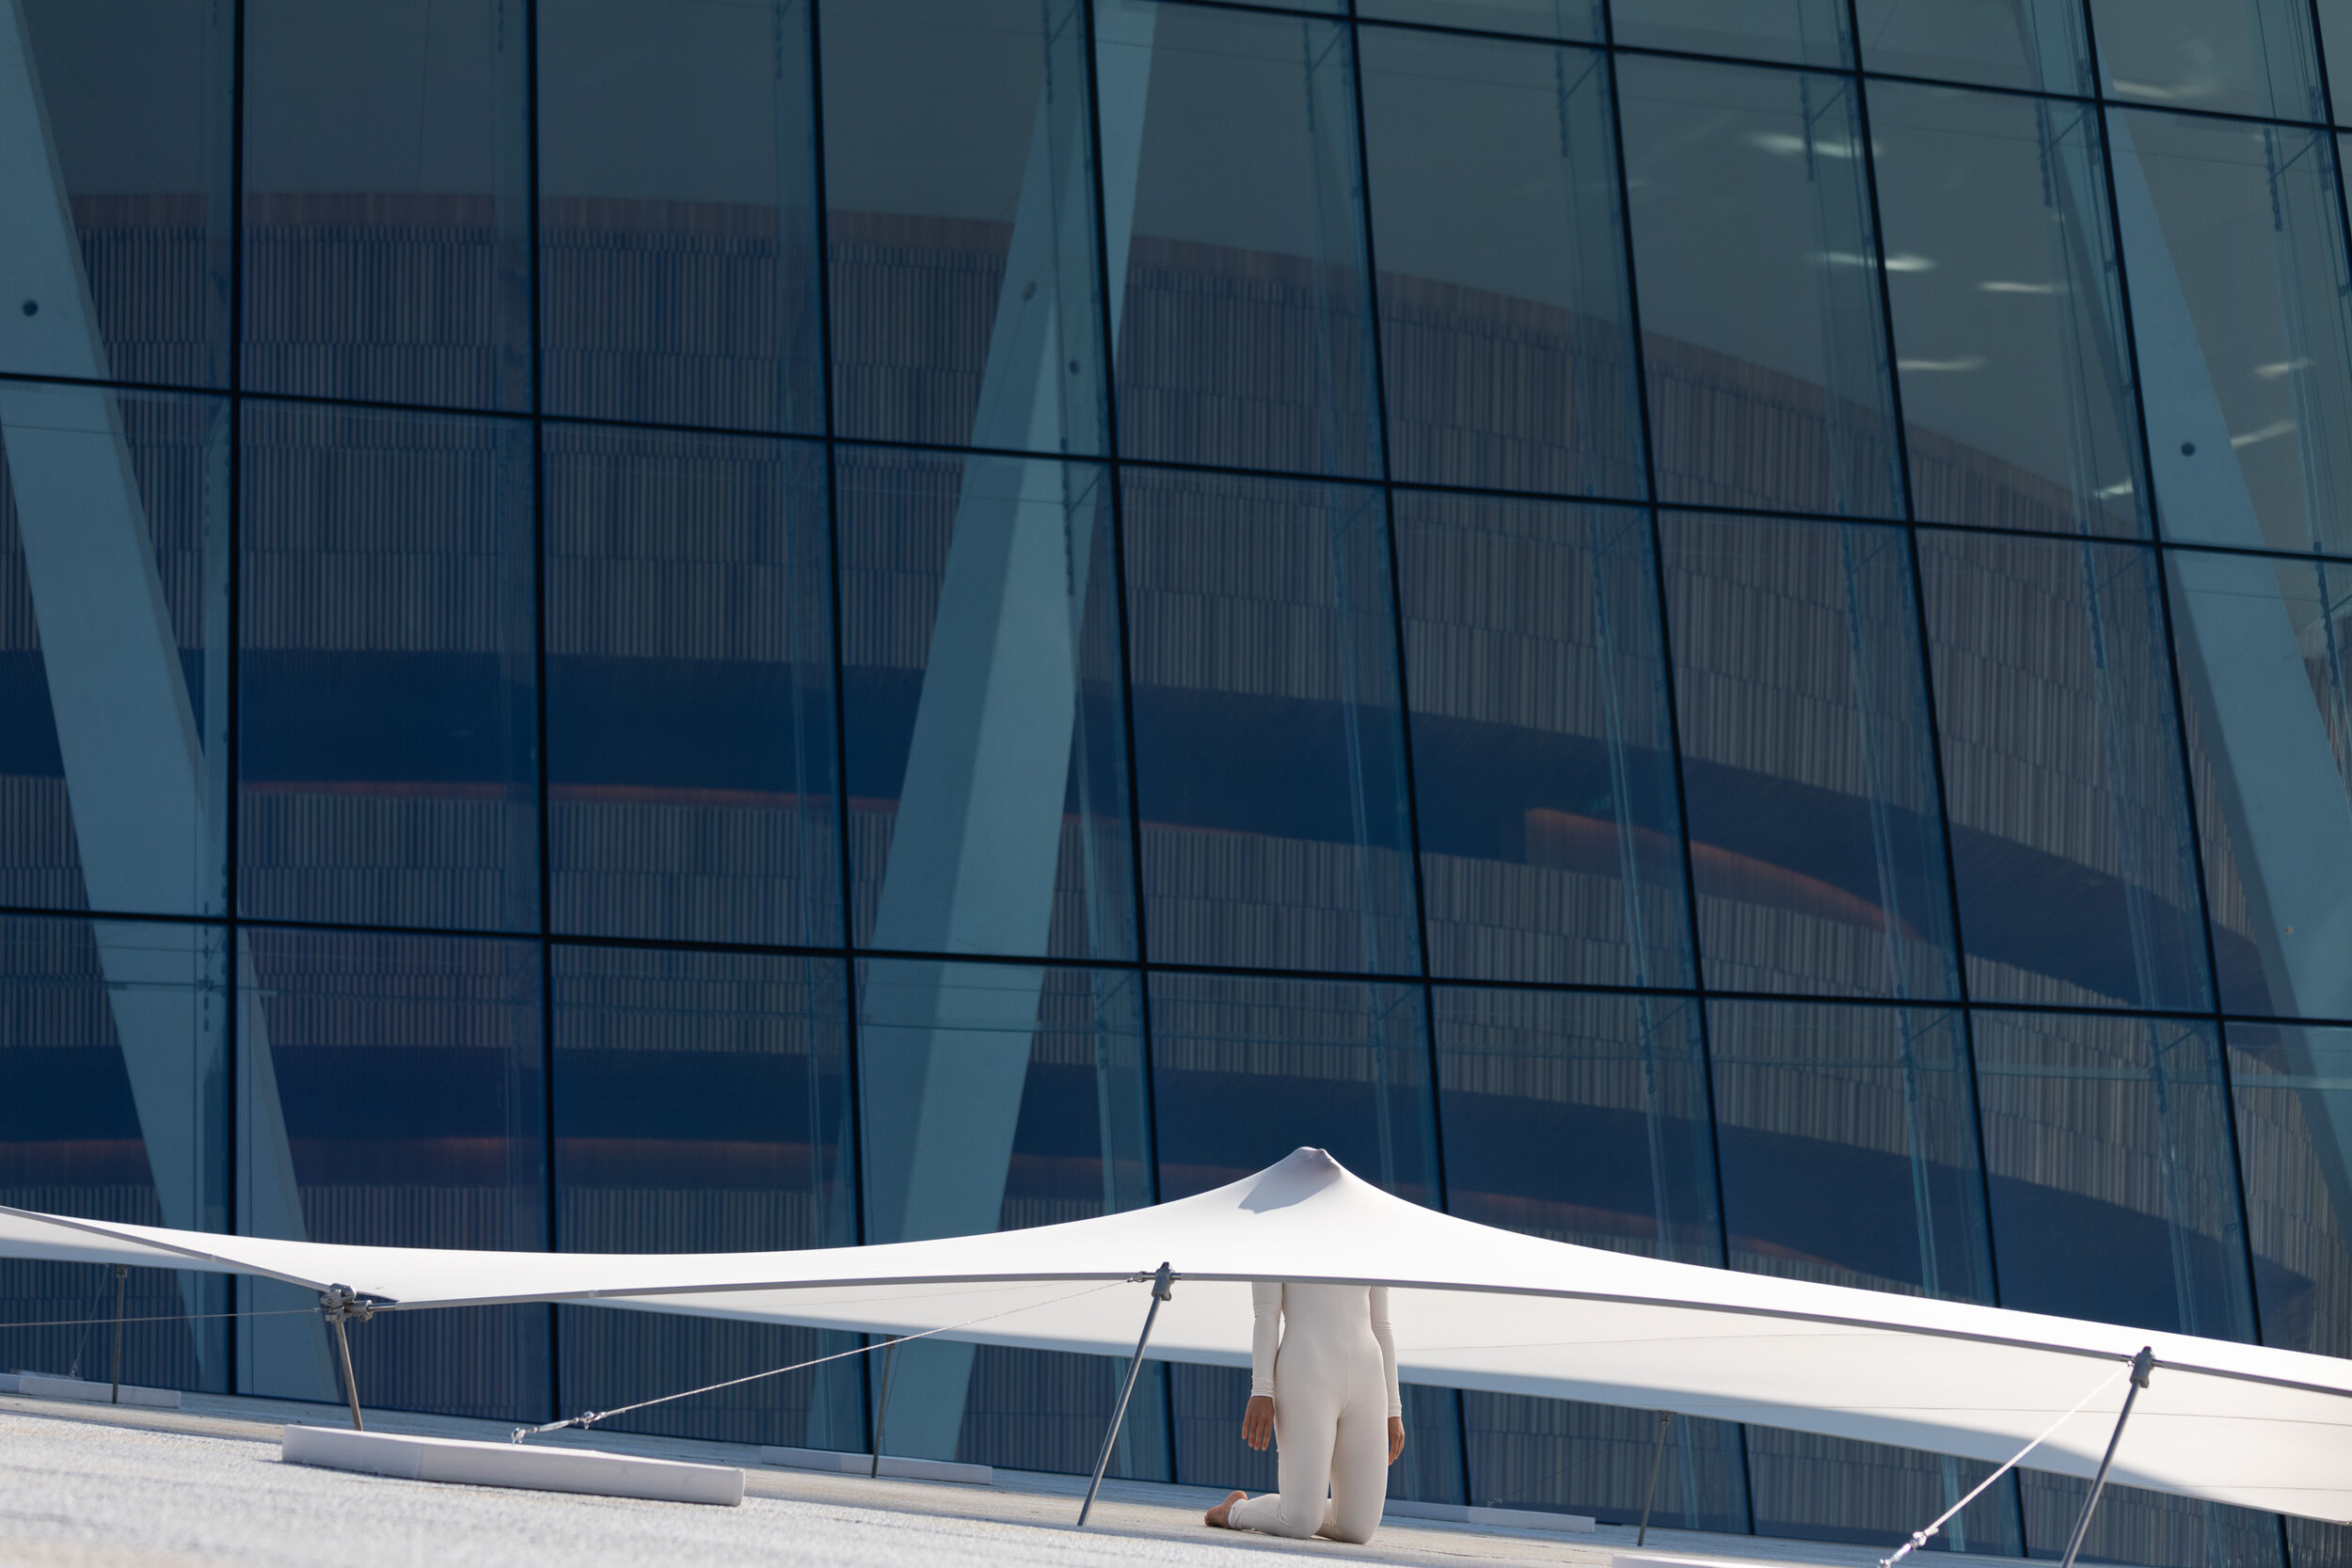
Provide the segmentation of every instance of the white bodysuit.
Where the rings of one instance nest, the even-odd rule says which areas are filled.
[[[1254,1282],[1251,1395],[1274,1398],[1279,1492],[1235,1502],[1229,1516],[1233,1526],[1298,1539],[1319,1535],[1354,1544],[1368,1542],[1383,1516],[1389,1461],[1388,1418],[1403,1413],[1385,1287]]]

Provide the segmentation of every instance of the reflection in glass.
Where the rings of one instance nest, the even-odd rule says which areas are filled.
[[[2205,942],[2154,562],[2146,548],[1931,531],[1918,535],[1968,990],[1978,999],[2195,1009],[2210,1006]]]
[[[2112,111],[2107,115],[2114,177],[2160,523],[2170,538],[2296,552],[2352,550],[2352,263],[2347,263],[2330,137],[2324,133],[2158,114]]]
[[[2263,1343],[2321,1354],[2352,1355],[2352,1029],[2232,1023],[2226,1029],[2239,1154]]]
[[[842,626],[854,933],[860,945],[902,951],[1096,958],[1132,958],[1135,946],[1124,727],[1107,481],[1099,467],[1043,460],[850,450],[837,454]]]
[[[1658,1418],[1646,1411],[1511,1395],[1465,1392],[1463,1402],[1471,1495],[1480,1506],[1581,1513],[1609,1524],[1631,1526],[1644,1515],[1658,1433]],[[1663,1461],[1648,1515],[1651,1527],[1744,1534],[1752,1529],[1742,1427],[1694,1418],[1677,1418],[1668,1429],[1668,1459]]]
[[[1640,417],[1605,56],[1593,52],[1368,28],[1361,33],[1368,161],[1376,245],[1392,476],[1401,480],[1534,491],[1641,497],[1644,493]]]
[[[1467,1219],[1572,1243],[1719,1266],[1724,1258],[1699,1006],[1684,998],[1442,988],[1435,991],[1439,1101],[1449,1212]],[[1657,1433],[1650,1413],[1522,1396],[1466,1393],[1462,1399],[1472,1501],[1482,1505],[1581,1513],[1627,1522],[1640,1515]],[[1660,1479],[1654,1523],[1674,1528],[1746,1530],[1748,1522],[1740,1428],[1721,1422],[1678,1418],[1670,1429],[1672,1462]]]
[[[1840,77],[1627,55],[1617,67],[1659,497],[1663,500],[1878,516],[1899,515],[1902,491],[1854,84]]]
[[[1435,993],[1449,1209],[1463,1218],[1574,1243],[1715,1266],[1724,1262],[1704,1042],[1696,1006],[1686,999],[1441,987]]]
[[[1842,1541],[1882,1548],[1957,1504],[1991,1474],[1994,1465],[1916,1450],[1763,1427],[1745,1428],[1756,1534],[1818,1541]],[[2014,1479],[2007,1476],[1946,1524],[1925,1549],[2024,1556]]]
[[[2147,507],[2095,109],[2070,103],[1874,82],[1868,92],[1915,513],[1923,520],[2085,534],[2144,535]]]
[[[1866,71],[2090,97],[2094,90],[2081,0],[1855,0],[1862,61]]]
[[[1648,516],[1638,510],[1398,493],[1393,499],[1412,711],[1423,887],[1434,973],[1472,978],[1678,987],[1692,983],[1683,863]]]
[[[1387,531],[1380,494],[1355,487],[1128,470],[1124,519],[1144,885],[1152,957],[1168,961],[1410,974],[1420,967]]]
[[[882,1243],[972,1234],[1093,1217],[1155,1201],[1139,978],[1128,972],[913,960],[869,960],[862,966],[859,1044],[866,1241]],[[897,1348],[872,1376],[881,1452],[1047,1469],[1090,1469],[1100,1439],[1100,1416],[1126,1370],[1122,1359],[1026,1352],[976,1352],[972,1346],[934,1341]],[[1117,1455],[1126,1474],[1165,1480],[1168,1466],[1156,1378],[1141,1385]]]
[[[1152,1064],[1161,1200],[1189,1196],[1252,1174],[1304,1145],[1325,1148],[1352,1173],[1410,1201],[1434,1205],[1439,1193],[1431,1102],[1429,1047],[1420,989],[1404,985],[1160,974],[1152,978]]]
[[[1603,0],[1356,0],[1356,12],[1360,19],[1397,21],[1575,41],[1601,41],[1606,35]]]
[[[0,57],[0,136],[23,151],[11,161],[6,195],[12,240],[0,272],[0,372],[198,386],[227,383],[231,226],[232,27],[230,8],[179,0],[17,0],[8,23],[12,38]]]
[[[830,569],[823,453],[794,443],[550,426],[544,455],[550,891],[553,926],[567,933],[831,946],[839,941],[840,898]]]
[[[86,1218],[211,1231],[230,1229],[227,934],[207,927],[98,921],[0,918],[0,1204]],[[229,1281],[222,1275],[135,1268],[125,1285],[122,1379],[143,1386],[229,1392]],[[0,1366],[102,1380],[108,1375],[113,1329],[95,1335],[71,1322],[111,1316],[117,1281],[106,1265],[0,1260],[0,1321],[64,1326],[0,1329]]]
[[[1121,451],[1131,457],[1356,476],[1376,474],[1380,453],[1350,37],[1342,24],[1141,0],[1106,0],[1094,11],[1100,95],[1104,110],[1103,187],[1115,319]]]
[[[243,419],[239,870],[242,911],[252,917],[504,929],[537,927],[536,736],[530,431],[518,421],[249,404]]]
[[[283,1125],[283,1141],[246,1138],[238,1151],[239,1233],[357,1244],[534,1251],[548,1245],[541,948],[523,941],[246,927],[239,939],[239,1126]],[[503,1419],[548,1419],[550,1308],[520,1305],[383,1315],[349,1332],[356,1380],[368,1400],[389,1407]],[[317,1319],[251,1318],[239,1323],[240,1392],[332,1402],[340,1394]],[[250,1279],[241,1305],[259,1312],[314,1306],[315,1297],[294,1286]],[[293,1187],[300,1207],[285,1215],[262,1214],[259,1202],[280,1184]]]
[[[742,955],[557,947],[550,956],[554,1018],[551,1094],[557,1240],[564,1251],[633,1253],[755,1251],[853,1244],[858,1241],[842,966],[834,961]],[[855,1347],[856,1336],[647,1312],[564,1307],[559,1313],[560,1382],[565,1409],[601,1409]],[[614,1429],[717,1440],[865,1449],[860,1370],[839,1363],[614,1418]]]
[[[1946,1009],[1718,1001],[1708,1004],[1708,1032],[1730,1259],[1733,1268],[1836,1284],[1990,1304],[1994,1297],[1968,1051],[1960,1014]]]
[[[2282,1568],[2281,1531],[2298,1544],[2295,1562],[2301,1568],[2341,1560],[2333,1555],[2306,1555],[2301,1546],[2313,1531],[2341,1539],[2339,1527],[2109,1484],[2084,1542],[2078,1560],[2139,1563],[2147,1568],[2208,1568],[2217,1563],[2234,1568]],[[2089,1490],[2089,1481],[2022,1468],[2017,1473],[2029,1555],[2057,1560],[2070,1541]]]
[[[2229,1115],[2214,1026],[2202,1021],[1979,1012],[1972,1021],[2001,1304],[2008,1307],[2222,1338],[2253,1338]]]
[[[2106,91],[2111,97],[2182,108],[2290,119],[2324,120],[2317,54],[2307,0],[2089,0]]]
[[[1713,989],[1938,998],[1958,994],[1950,898],[1907,538],[1898,529],[1664,514],[1660,525],[1670,610],[1692,870],[1705,973]]]
[[[646,0],[546,0],[537,10],[543,406],[551,413],[747,429],[817,431],[823,426],[808,13],[801,0],[706,0],[685,7]]]
[[[39,908],[218,915],[225,907],[228,671],[228,405],[223,402],[51,384],[0,382],[0,904]]]
[[[822,37],[835,421],[843,436],[1093,455],[1107,446],[1083,8],[1072,0],[837,0],[823,8]],[[1104,146],[1127,148],[1124,180],[1133,179],[1133,134],[1120,128],[1142,109],[1104,92]]]
[[[1322,1147],[1356,1176],[1412,1201],[1435,1206],[1440,1194],[1423,995],[1418,986],[1159,974],[1151,977],[1152,1064],[1161,1199],[1182,1197],[1238,1180],[1304,1146]],[[1252,1453],[1236,1440],[1248,1384],[1244,1370],[1185,1367],[1170,1370],[1176,1479],[1184,1484],[1263,1488],[1274,1479],[1273,1452]],[[1421,1453],[1390,1470],[1390,1496],[1447,1502],[1463,1501],[1455,1401],[1438,1389],[1407,1389],[1408,1450]]]
[[[2352,634],[2352,567],[2312,557],[2301,561],[2186,551],[2169,553],[2173,627],[2178,650],[2222,1005],[2231,1011],[2307,1018],[2352,1018],[2352,976],[2343,960],[2344,929],[2352,915],[2352,692],[2347,692],[2346,641]]]
[[[1837,0],[1612,0],[1615,41],[1621,44],[1835,68],[1852,65],[1846,5]]]
[[[366,6],[315,4],[315,0],[253,0],[244,8],[243,386],[255,390],[489,409],[525,409],[531,402],[527,34],[524,0],[384,0]]]

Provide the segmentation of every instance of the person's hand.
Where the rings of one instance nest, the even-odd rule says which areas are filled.
[[[1406,1428],[1400,1417],[1390,1417],[1388,1420],[1389,1452],[1388,1459],[1392,1465],[1401,1455],[1406,1445]]]
[[[1274,1402],[1269,1396],[1251,1396],[1248,1402],[1243,1423],[1243,1440],[1252,1449],[1264,1450],[1274,1436],[1275,1418]]]

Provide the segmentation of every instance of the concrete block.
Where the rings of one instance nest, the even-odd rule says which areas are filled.
[[[886,1455],[878,1458],[867,1454],[765,1445],[760,1450],[761,1464],[838,1474],[869,1475],[983,1485],[993,1484],[992,1466]]]
[[[290,1424],[283,1432],[281,1460],[293,1463],[409,1480],[733,1506],[743,1498],[743,1472],[738,1468],[655,1459],[587,1449],[503,1442],[484,1442]]]
[[[874,1466],[873,1455],[868,1454],[778,1446],[763,1446],[759,1451],[760,1464],[822,1472],[871,1476]]]
[[[983,1485],[993,1485],[992,1466],[934,1460],[882,1455],[876,1460],[874,1473],[879,1476]]]
[[[180,1390],[149,1388],[125,1385],[120,1387],[119,1399],[112,1398],[113,1386],[108,1383],[26,1372],[13,1376],[14,1391],[22,1395],[177,1409],[181,1404]]]
[[[1573,1533],[1595,1533],[1598,1528],[1596,1517],[1536,1510],[1519,1510],[1493,1507],[1473,1507],[1467,1510],[1470,1523],[1499,1528]]]
[[[1403,1519],[1424,1519],[1497,1528],[1568,1533],[1593,1533],[1598,1526],[1593,1517],[1543,1511],[1470,1506],[1391,1498],[1384,1505],[1384,1517]]]

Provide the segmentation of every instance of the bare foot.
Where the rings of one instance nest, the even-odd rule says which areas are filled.
[[[1204,1524],[1217,1528],[1236,1528],[1231,1524],[1230,1513],[1232,1506],[1247,1497],[1246,1492],[1237,1490],[1229,1494],[1223,1502],[1208,1510],[1204,1515]]]

